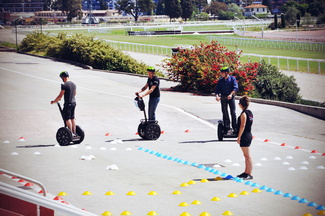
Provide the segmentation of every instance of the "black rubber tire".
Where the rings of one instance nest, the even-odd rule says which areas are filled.
[[[146,139],[145,136],[144,131],[145,125],[148,123],[142,122],[138,125],[138,134],[142,139]]]
[[[221,123],[218,124],[218,130],[217,128],[218,132],[217,130],[218,137],[218,140],[221,141],[223,140],[223,124]]]
[[[156,140],[160,137],[161,131],[160,126],[156,123],[150,123],[152,124],[148,124],[144,129],[144,134],[146,139],[151,140]]]
[[[59,128],[56,134],[56,139],[60,146],[65,146],[69,145],[72,141],[72,133],[69,129],[65,127],[60,127],[62,128]]]
[[[76,131],[77,135],[81,138],[78,140],[72,142],[75,144],[79,144],[84,140],[85,134],[81,127],[77,125],[76,126]]]

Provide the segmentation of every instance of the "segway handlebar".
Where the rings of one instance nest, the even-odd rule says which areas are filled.
[[[138,93],[136,93],[137,97],[135,97],[134,101],[135,105],[140,111],[144,111],[145,107],[145,106],[144,102],[142,98],[140,98]]]
[[[60,113],[64,123],[64,124],[66,128],[66,121],[64,120],[63,111],[63,110],[59,102],[57,102],[57,104],[59,108]]]

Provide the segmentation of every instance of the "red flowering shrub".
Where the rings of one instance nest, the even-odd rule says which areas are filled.
[[[172,80],[181,84],[177,88],[182,91],[190,91],[192,90],[209,93],[214,92],[216,84],[220,77],[220,68],[226,66],[231,69],[230,75],[236,76],[239,86],[238,95],[249,94],[254,90],[253,82],[256,78],[258,63],[251,63],[241,64],[239,60],[240,54],[233,51],[229,51],[226,47],[222,46],[216,41],[212,41],[211,44],[206,44],[194,45],[194,49],[184,49],[173,55],[172,58],[164,60],[162,65],[168,72],[168,77]]]

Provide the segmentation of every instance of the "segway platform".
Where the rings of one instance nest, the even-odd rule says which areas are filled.
[[[84,140],[85,134],[83,130],[82,130],[80,126],[76,125],[76,130],[77,136],[73,136],[73,135],[69,128],[67,128],[66,123],[63,116],[63,111],[61,107],[60,103],[57,103],[61,114],[61,116],[64,122],[64,127],[59,128],[56,134],[56,139],[60,146],[66,146],[72,144],[79,144]]]
[[[237,138],[238,134],[236,133],[238,132],[232,131],[229,132],[225,127],[223,121],[219,120],[218,122],[217,133],[218,139],[219,141],[223,141],[223,138]]]
[[[159,124],[158,126],[158,121],[152,120],[148,120],[146,114],[145,110],[145,106],[144,102],[142,98],[136,97],[134,100],[136,107],[138,107],[140,111],[143,111],[145,119],[140,120],[140,124],[138,126],[138,135],[142,138],[148,140],[156,140],[160,137],[161,131]]]

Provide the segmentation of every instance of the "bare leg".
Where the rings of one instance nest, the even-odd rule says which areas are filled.
[[[250,154],[249,147],[241,147],[242,151],[244,155],[245,161],[245,173],[251,175],[252,173],[252,160],[250,156]]]
[[[67,126],[73,134],[76,134],[76,123],[74,119],[68,119],[70,120],[66,120],[66,124]]]
[[[78,134],[76,132],[76,123],[75,119],[71,119],[71,125],[72,131],[74,134]]]

